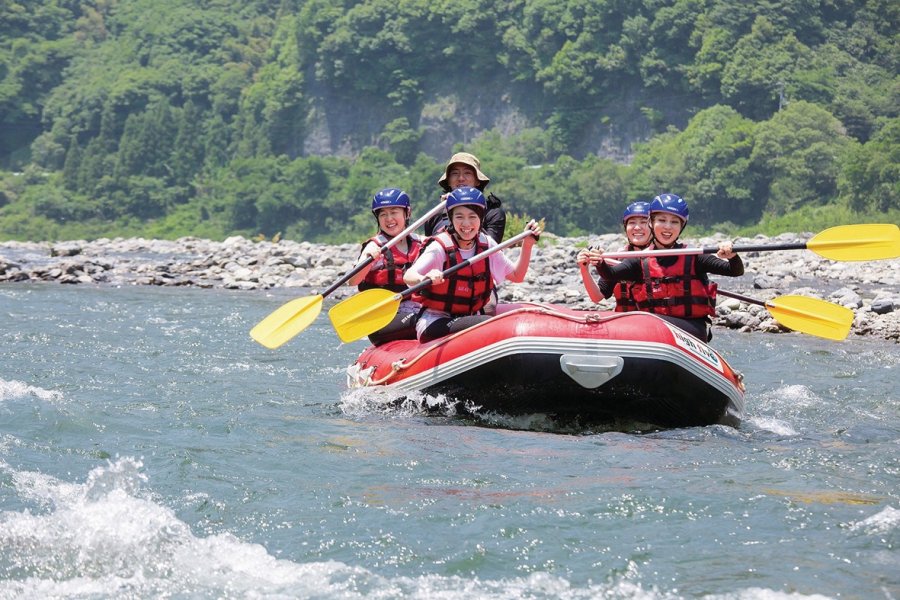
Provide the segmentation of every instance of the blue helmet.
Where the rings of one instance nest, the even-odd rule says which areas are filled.
[[[476,188],[467,186],[454,189],[447,197],[445,209],[448,215],[454,207],[461,206],[467,206],[483,217],[486,210],[486,201],[482,192]]]
[[[686,226],[689,216],[689,211],[687,203],[681,197],[674,194],[666,193],[656,196],[650,204],[649,211],[651,215],[657,212],[663,212],[675,215],[681,219]]]
[[[377,215],[377,211],[382,208],[393,207],[398,207],[405,208],[408,212],[410,209],[410,200],[407,193],[397,188],[385,188],[375,194],[372,203],[372,212]]]
[[[650,214],[650,209],[651,203],[644,201],[637,201],[628,205],[624,211],[622,220],[623,224],[631,217],[636,216],[644,216],[649,218]]]

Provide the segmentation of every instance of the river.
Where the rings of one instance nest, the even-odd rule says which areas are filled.
[[[482,423],[422,415],[412,407],[384,410],[371,392],[347,392],[343,373],[365,344],[341,345],[324,314],[297,338],[274,352],[251,341],[249,328],[299,291],[243,292],[174,288],[9,283],[0,291],[0,598],[440,598],[445,599],[900,598],[900,357],[896,344],[866,337],[833,342],[798,334],[760,334],[717,329],[712,345],[746,376],[746,419],[739,429],[719,426],[638,433],[623,431],[556,431],[540,418]]]

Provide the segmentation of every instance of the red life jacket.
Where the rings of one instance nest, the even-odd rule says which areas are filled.
[[[616,302],[615,308],[615,312],[626,312],[639,310],[637,304],[633,298],[631,289],[635,284],[635,282],[627,281],[619,281],[614,285],[613,292],[613,296]],[[621,250],[628,251],[642,250],[646,248],[639,248],[629,243]]]
[[[360,291],[375,288],[382,288],[397,292],[401,292],[408,287],[403,280],[404,273],[417,258],[423,246],[423,241],[418,235],[412,234],[406,238],[408,249],[407,253],[403,253],[396,245],[392,246],[389,253],[382,255],[382,260],[375,262],[379,266],[374,266],[367,274],[363,281],[357,286]],[[381,249],[389,240],[382,232],[364,242],[363,249],[370,242],[374,243]]]
[[[414,294],[413,299],[430,309],[446,312],[454,316],[464,316],[478,313],[490,298],[494,285],[490,270],[490,258],[485,259],[469,265],[446,277],[441,284],[429,286]],[[443,232],[427,240],[424,247],[431,243],[439,243],[444,250],[446,256],[442,272],[464,261],[455,239],[447,233]],[[479,234],[475,247],[475,254],[479,254],[489,248],[485,234]]]
[[[663,267],[654,256],[641,259],[643,281],[634,283],[631,288],[631,295],[639,310],[682,318],[699,318],[715,316],[716,283],[709,283],[707,279],[696,274],[694,255],[680,255],[672,266]]]

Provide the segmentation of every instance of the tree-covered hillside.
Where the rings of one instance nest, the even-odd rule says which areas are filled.
[[[895,220],[900,212],[900,4],[890,0],[496,0],[441,2],[414,0],[0,0],[0,237],[42,239],[122,235],[223,237],[235,233],[333,241],[355,239],[372,230],[369,199],[381,186],[405,187],[421,211],[438,201],[437,179],[447,156],[461,148],[476,153],[510,212],[546,219],[549,230],[565,235],[616,230],[623,204],[670,190],[691,202],[691,223],[704,228],[813,228],[836,221]]]

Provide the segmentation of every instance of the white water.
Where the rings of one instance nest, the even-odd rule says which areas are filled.
[[[646,433],[554,433],[551,419],[487,416],[481,426],[447,417],[423,417],[414,398],[400,409],[386,410],[377,394],[344,391],[343,369],[363,347],[339,344],[323,319],[278,353],[252,344],[245,333],[280,300],[210,291],[9,286],[0,290],[0,313],[8,332],[0,361],[0,598],[484,598],[743,599],[900,597],[900,497],[898,493],[900,422],[896,346],[870,340],[829,343],[797,335],[769,336],[718,332],[714,344],[747,377],[747,418],[742,428],[712,427]]]

